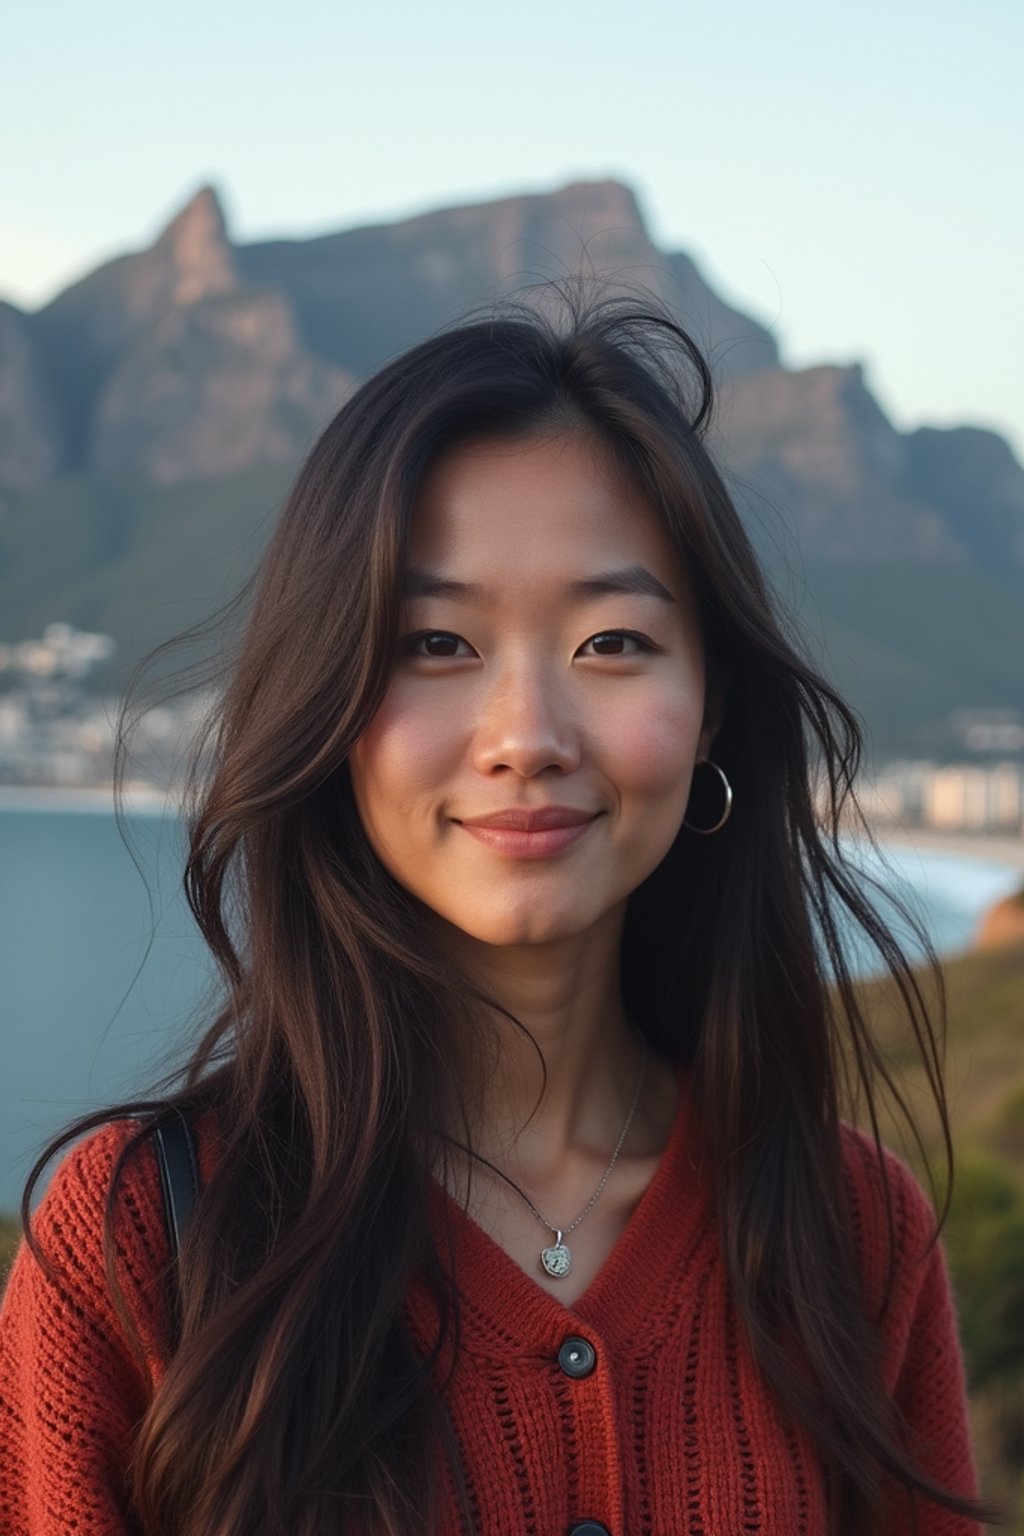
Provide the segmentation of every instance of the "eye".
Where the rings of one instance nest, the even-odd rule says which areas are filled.
[[[659,648],[644,636],[633,631],[621,630],[603,631],[589,638],[580,648],[577,654],[594,656],[617,657],[635,656],[641,654],[653,652]]]
[[[442,631],[422,631],[405,637],[401,647],[403,655],[419,658],[432,658],[437,659],[460,658],[474,654],[468,643],[453,633]]]

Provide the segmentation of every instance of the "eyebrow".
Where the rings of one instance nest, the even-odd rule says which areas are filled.
[[[676,600],[669,591],[651,572],[641,565],[633,565],[569,583],[568,591],[572,597],[584,601],[608,595],[631,595],[651,597],[674,604]],[[406,573],[402,593],[405,600],[428,597],[443,598],[458,602],[484,602],[490,597],[486,589],[476,584],[460,582],[414,567]]]
[[[484,589],[478,585],[454,580],[419,569],[413,568],[406,572],[402,586],[402,598],[406,600],[429,597],[450,599],[454,601],[469,602],[482,601],[486,595]]]
[[[572,583],[571,590],[573,594],[585,598],[622,594],[654,597],[669,603],[675,603],[675,599],[666,587],[644,566],[634,565]]]

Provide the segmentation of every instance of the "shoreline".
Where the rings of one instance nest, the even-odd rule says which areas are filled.
[[[0,784],[0,811],[36,811],[114,814],[113,784],[72,786]],[[176,813],[179,807],[173,793],[142,782],[129,782],[124,789],[124,809],[137,814],[155,814]]]
[[[912,828],[891,826],[871,828],[873,835],[880,846],[904,849],[913,853],[958,856],[988,861],[1005,865],[1024,875],[1024,837],[1009,834],[956,832],[924,827]]]

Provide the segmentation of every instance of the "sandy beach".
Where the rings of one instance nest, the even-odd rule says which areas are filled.
[[[872,830],[879,844],[895,848],[905,848],[918,853],[933,853],[954,855],[1000,863],[1024,873],[1024,836],[957,833],[928,828],[881,827]]]

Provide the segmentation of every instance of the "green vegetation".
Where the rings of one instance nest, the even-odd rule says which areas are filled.
[[[8,1271],[15,1252],[20,1232],[20,1223],[13,1217],[0,1215],[0,1287],[5,1282]]]
[[[271,530],[291,476],[291,469],[274,464],[193,485],[162,488],[93,474],[65,478],[32,499],[11,499],[0,522],[0,612],[3,616],[2,642],[38,636],[49,621],[64,620],[84,629],[113,635],[119,648],[114,665],[119,675],[158,643],[202,620],[233,595],[253,570]]]
[[[808,566],[800,571],[804,592],[788,577],[778,583],[810,636],[826,670],[869,725],[871,755],[878,761],[897,756],[961,756],[963,749],[951,733],[948,716],[957,708],[991,706],[1024,709],[1024,684],[1019,659],[1024,653],[1024,612],[1019,583],[967,565],[874,563],[860,560]]]
[[[1024,946],[1011,946],[950,961],[945,967],[948,1009],[947,1089],[956,1160],[949,1213],[943,1234],[955,1290],[972,1400],[972,1420],[981,1476],[986,1496],[1004,1501],[1018,1518],[1008,1529],[1015,1536],[1024,1536],[1024,1026]],[[929,1101],[923,1070],[913,1062],[913,1051],[899,1022],[893,986],[881,981],[863,988],[890,1058],[920,1125],[930,1167],[941,1177],[943,1166],[940,1124]],[[882,1116],[883,1139],[904,1153],[922,1176],[926,1173],[916,1149],[905,1145],[899,1118],[887,1109]]]

